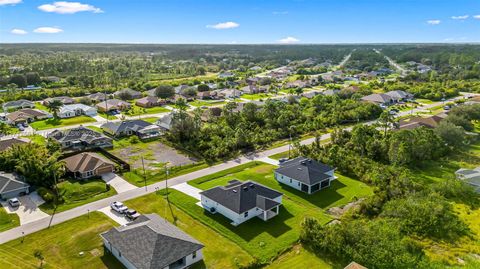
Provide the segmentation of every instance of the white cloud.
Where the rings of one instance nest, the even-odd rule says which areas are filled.
[[[272,14],[275,15],[287,15],[288,13],[288,11],[273,11]]]
[[[12,29],[11,32],[13,34],[19,35],[23,35],[27,34],[27,31],[26,31],[22,29]]]
[[[219,29],[229,29],[236,28],[240,26],[238,23],[234,22],[224,22],[222,23],[218,23],[213,25],[209,25],[205,26],[208,28]]]
[[[0,6],[5,5],[14,5],[22,2],[22,0],[0,0]]]
[[[458,20],[464,20],[469,18],[469,15],[462,15],[460,16],[452,16],[451,19]]]
[[[38,6],[38,9],[45,12],[50,12],[62,14],[73,14],[79,12],[83,12],[104,13],[101,9],[88,4],[84,4],[79,2],[74,2],[58,1],[60,2],[55,2],[52,4],[46,4]]]
[[[428,20],[427,23],[431,25],[437,25],[441,23],[441,20]]]
[[[475,19],[479,19],[480,21],[480,15],[474,15],[473,18]]]
[[[299,42],[300,40],[294,37],[288,37],[278,40],[279,43],[284,44],[290,44]]]
[[[41,33],[54,34],[63,32],[63,30],[57,27],[39,27],[34,30],[35,33]]]

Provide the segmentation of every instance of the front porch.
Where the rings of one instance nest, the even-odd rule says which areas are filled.
[[[258,217],[265,221],[267,221],[272,218],[278,215],[279,213],[279,205],[276,206],[268,210],[265,210],[258,215]]]

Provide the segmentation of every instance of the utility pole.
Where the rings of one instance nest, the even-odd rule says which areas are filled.
[[[165,163],[166,178],[165,182],[165,186],[167,198],[167,201],[169,201],[168,196],[168,182],[169,170],[167,164],[169,163]]]
[[[144,159],[143,154],[141,158],[142,162],[143,174],[144,182],[145,190],[147,193],[147,187],[146,174],[144,162]]]

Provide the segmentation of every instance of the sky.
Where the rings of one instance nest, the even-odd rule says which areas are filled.
[[[93,0],[67,1],[35,0],[0,0],[0,43],[54,42],[59,43],[104,43],[219,44],[261,44],[366,43],[458,42],[461,43],[480,42],[480,0],[267,0]]]

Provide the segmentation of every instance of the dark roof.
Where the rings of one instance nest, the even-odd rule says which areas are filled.
[[[8,173],[0,172],[0,194],[23,188],[29,187],[29,185],[22,180],[17,174]]]
[[[330,177],[326,173],[335,169],[328,165],[303,157],[298,157],[283,163],[280,167],[275,170],[278,173],[306,184],[311,185],[318,183]]]
[[[101,128],[103,129],[107,129],[113,133],[114,134],[118,134],[126,132],[127,130],[131,130],[135,131],[135,132],[151,125],[153,125],[151,123],[141,120],[126,120],[128,121],[116,122],[108,122],[102,125]]]
[[[30,101],[23,99],[19,99],[21,100],[18,100],[7,102],[3,104],[3,107],[10,107],[27,106],[34,106],[34,103]]]
[[[253,181],[242,182],[237,180],[229,181],[229,185],[225,186],[220,186],[201,192],[200,194],[239,214],[240,214],[256,207],[269,209],[279,204],[271,200],[274,199],[283,195],[283,194]]]
[[[91,152],[84,152],[69,157],[62,160],[65,162],[65,167],[71,172],[78,172],[82,173],[95,170],[96,169],[103,166],[114,166],[114,163],[103,157],[98,154]]]
[[[90,143],[95,140],[98,139],[110,139],[100,133],[82,126],[80,127],[69,129],[64,131],[56,130],[49,134],[48,137],[54,138],[56,140],[60,142],[75,141],[82,141]]]
[[[27,139],[9,138],[11,139],[1,140],[0,141],[0,152],[5,150],[11,147],[16,144],[25,144],[29,142],[29,140]]]
[[[138,269],[163,268],[188,255],[203,248],[202,244],[170,223],[155,214],[149,214],[141,217],[125,226],[116,227],[100,235],[111,243],[122,255],[127,260]]]

